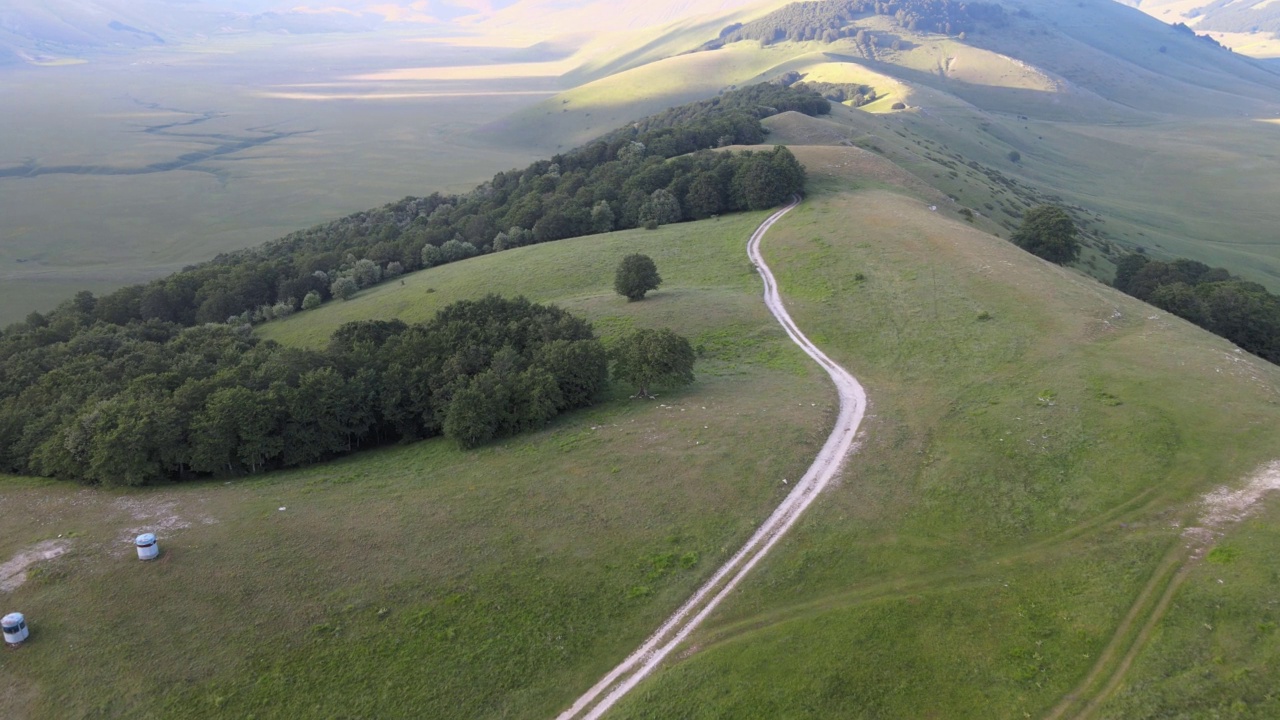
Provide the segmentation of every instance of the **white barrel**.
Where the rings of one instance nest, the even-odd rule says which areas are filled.
[[[149,560],[154,559],[158,556],[159,552],[156,536],[152,533],[147,533],[137,536],[136,541],[137,553],[140,560]]]
[[[20,613],[15,612],[4,616],[0,623],[0,628],[5,642],[11,644],[17,644],[26,640],[29,634],[29,630],[25,622],[24,616]]]

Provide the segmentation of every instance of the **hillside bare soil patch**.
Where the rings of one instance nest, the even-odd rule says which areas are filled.
[[[70,540],[46,540],[18,553],[9,560],[0,565],[0,592],[12,592],[22,585],[27,579],[27,570],[36,563],[56,558],[65,553],[70,547]]]

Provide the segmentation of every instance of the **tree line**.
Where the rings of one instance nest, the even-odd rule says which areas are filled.
[[[323,351],[297,349],[255,339],[245,328],[212,323],[188,328],[157,318],[121,326],[82,318],[83,328],[71,341],[39,345],[30,335],[6,335],[0,342],[0,470],[112,485],[135,485],[221,474],[240,474],[305,465],[376,445],[444,435],[467,447],[542,426],[562,412],[590,405],[608,383],[608,355],[587,322],[555,307],[491,296],[446,306],[431,321],[411,326],[399,321],[360,321],[341,326]]]
[[[1130,253],[1118,262],[1112,285],[1121,291],[1189,321],[1208,331],[1230,340],[1241,348],[1266,360],[1280,365],[1280,297],[1271,293],[1262,285],[1235,277],[1225,268],[1212,268],[1202,262],[1181,258],[1167,262],[1154,260],[1141,253]],[[1078,260],[1081,248],[1076,226],[1064,208],[1052,205],[1041,205],[1028,211],[1010,240],[1021,248],[1057,264],[1067,264]]]
[[[829,101],[841,103],[849,102],[855,107],[861,107],[877,100],[879,96],[873,86],[857,83],[836,83],[809,81],[802,81],[797,83],[798,87],[816,92]]]
[[[776,206],[804,188],[804,170],[787,149],[731,154],[698,151],[735,144],[760,144],[766,137],[760,119],[789,109],[816,115],[830,111],[830,104],[813,92],[765,84],[730,91],[712,100],[678,107],[609,134],[581,148],[517,169],[501,172],[466,194],[413,197],[297,232],[257,247],[226,254],[150,283],[130,286],[98,298],[83,292],[47,315],[35,314],[4,332],[32,332],[66,341],[77,332],[75,318],[87,311],[92,319],[116,325],[154,320],[187,326],[212,322],[250,325],[315,307],[335,297],[345,298],[364,288],[408,272],[480,254],[575,236],[700,219],[717,214]]]
[[[1239,278],[1222,268],[1212,268],[1201,262],[1183,258],[1167,262],[1150,259],[1145,254],[1133,253],[1120,260],[1113,283],[1114,287],[1191,322],[1232,342],[1247,351],[1274,363],[1280,363],[1280,297],[1271,293],[1262,285]]]
[[[1002,26],[1008,21],[1003,7],[995,3],[954,0],[894,0],[887,2],[868,0],[822,0],[793,3],[748,23],[737,23],[724,28],[717,39],[703,45],[705,51],[736,42],[753,40],[765,45],[781,42],[819,41],[828,43],[853,36],[862,44],[865,36],[858,36],[864,32],[851,24],[858,18],[876,15],[889,17],[901,28],[915,32],[931,32],[955,35],[976,29],[979,24]]]

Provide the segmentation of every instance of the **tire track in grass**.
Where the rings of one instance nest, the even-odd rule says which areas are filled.
[[[853,442],[865,412],[867,401],[865,391],[855,378],[816,347],[798,328],[785,309],[775,279],[760,253],[760,242],[771,227],[801,201],[797,198],[764,221],[749,239],[747,250],[764,283],[766,305],[793,341],[828,372],[839,393],[839,412],[832,432],[815,460],[792,491],[740,549],[635,651],[558,716],[558,720],[598,719],[654,670],[736,587],[743,578],[763,559],[836,475],[853,448]]]
[[[1092,713],[1100,704],[1105,695],[1117,685],[1139,650],[1144,646],[1152,628],[1162,617],[1174,592],[1185,576],[1183,569],[1188,558],[1179,538],[1167,553],[1137,597],[1105,648],[1081,683],[1069,693],[1045,716],[1045,720],[1059,720],[1064,717],[1082,718]],[[1104,691],[1093,692],[1099,684],[1106,682]],[[1134,628],[1144,619],[1140,629],[1134,634]]]
[[[1198,561],[1206,555],[1227,528],[1251,516],[1267,494],[1280,490],[1280,460],[1261,467],[1242,489],[1218,488],[1202,498],[1203,513],[1198,526],[1185,529],[1157,567],[1090,671],[1078,686],[1054,706],[1046,716],[1046,720],[1058,720],[1064,717],[1087,720],[1095,715],[1105,702],[1121,685],[1134,661],[1147,645],[1157,625],[1166,615],[1178,590]]]

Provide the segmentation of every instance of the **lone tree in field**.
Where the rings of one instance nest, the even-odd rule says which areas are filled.
[[[657,288],[662,282],[654,262],[650,257],[642,254],[632,254],[623,258],[617,269],[615,277],[615,289],[617,293],[626,297],[631,301],[642,300],[647,292]]]
[[[1027,212],[1019,229],[1012,235],[1011,240],[1018,246],[1042,258],[1058,264],[1064,264],[1077,260],[1080,250],[1080,243],[1077,238],[1077,229],[1070,217],[1061,207],[1052,205],[1042,205],[1032,209]]]
[[[681,387],[694,381],[693,369],[695,354],[688,340],[668,329],[637,329],[624,336],[610,351],[615,379],[637,386],[636,398],[651,398],[650,389],[656,386]]]

